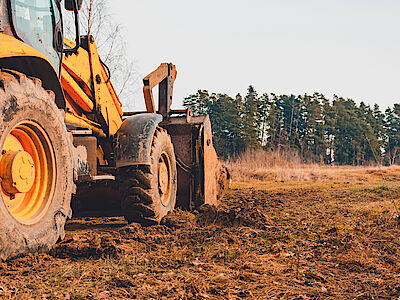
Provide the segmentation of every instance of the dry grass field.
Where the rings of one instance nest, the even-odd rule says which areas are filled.
[[[75,219],[68,222],[66,239],[55,246],[49,254],[31,255],[0,263],[0,294],[3,298],[30,299],[240,299],[244,298],[265,299],[360,299],[397,298],[400,294],[400,221],[396,206],[400,204],[400,168],[371,168],[325,167],[314,165],[261,166],[255,166],[249,163],[230,165],[234,182],[219,208],[204,207],[193,213],[177,210],[165,218],[161,225],[145,228],[135,224],[127,225],[121,218]]]
[[[336,180],[343,181],[348,180],[353,181],[366,180],[366,176],[365,171],[370,172],[381,171],[382,167],[369,167],[333,166],[318,164],[303,163],[300,157],[295,152],[280,152],[276,151],[268,152],[259,150],[257,151],[249,151],[232,161],[227,161],[226,163],[235,181],[282,181],[280,180],[289,181],[332,181]],[[396,170],[399,168],[395,166],[391,168],[383,168],[387,171],[391,169]]]

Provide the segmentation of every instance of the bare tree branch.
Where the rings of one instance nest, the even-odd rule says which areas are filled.
[[[112,80],[114,86],[124,106],[134,107],[132,96],[139,91],[140,76],[136,70],[133,58],[128,56],[126,48],[125,37],[125,31],[121,24],[114,22],[112,15],[109,13],[108,0],[91,0],[85,1],[80,13],[80,22],[82,34],[92,35],[95,39],[100,56],[105,64],[107,64],[111,72]],[[75,31],[72,14],[66,13],[64,19],[65,36],[74,41]]]

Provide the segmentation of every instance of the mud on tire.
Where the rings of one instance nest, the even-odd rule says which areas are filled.
[[[119,170],[120,188],[122,197],[121,204],[122,213],[128,222],[136,222],[146,226],[153,225],[159,223],[166,214],[174,209],[176,201],[177,183],[177,174],[175,154],[171,139],[167,132],[163,129],[157,128],[154,134],[151,151],[151,166],[142,165],[125,167]]]
[[[33,124],[43,132],[43,136],[47,136],[49,148],[53,150],[52,159],[52,175],[51,188],[51,192],[42,194],[47,207],[34,219],[28,217],[22,222],[10,208],[10,198],[6,198],[5,190],[1,187],[0,198],[0,258],[4,259],[25,253],[46,252],[59,240],[64,238],[64,225],[67,217],[71,216],[70,200],[74,189],[72,158],[72,139],[65,126],[63,113],[56,106],[53,92],[49,92],[42,88],[41,80],[28,78],[21,73],[2,69],[0,73],[0,149],[4,149],[6,140],[17,126],[22,123]],[[40,178],[36,170],[35,181]],[[1,154],[6,153],[5,149]],[[36,199],[33,195],[31,199]],[[29,134],[25,135],[29,138]]]

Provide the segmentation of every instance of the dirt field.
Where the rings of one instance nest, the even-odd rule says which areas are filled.
[[[245,298],[266,299],[271,298],[308,299],[331,298],[362,299],[397,298],[400,293],[400,221],[393,201],[400,202],[400,169],[349,169],[337,168],[337,172],[346,174],[345,180],[289,181],[269,181],[235,182],[219,208],[204,207],[195,213],[177,211],[165,218],[162,225],[146,228],[135,224],[127,225],[119,218],[95,219],[76,219],[68,222],[66,239],[54,247],[51,253],[28,256],[0,263],[0,295],[5,298],[76,299],[118,299],[122,298],[169,299],[236,299]]]

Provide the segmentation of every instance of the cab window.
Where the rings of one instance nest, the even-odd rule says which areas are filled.
[[[56,25],[60,22],[60,14],[54,0],[13,0],[13,18],[15,30],[19,38],[46,56],[57,71],[60,63],[60,57],[54,47],[54,41]]]

